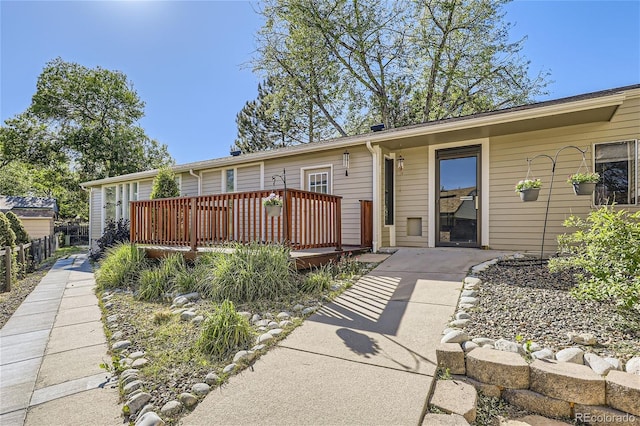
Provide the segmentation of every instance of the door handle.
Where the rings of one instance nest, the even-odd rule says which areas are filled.
[[[478,198],[480,197],[476,196],[474,197],[475,199],[475,209],[478,210],[479,204]]]

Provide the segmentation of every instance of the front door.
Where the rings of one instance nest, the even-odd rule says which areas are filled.
[[[480,145],[460,148],[436,150],[436,189],[436,216],[436,242],[438,246],[454,246],[479,247],[480,236],[479,221],[480,156]]]

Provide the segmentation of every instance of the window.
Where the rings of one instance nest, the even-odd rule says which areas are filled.
[[[226,192],[234,192],[235,190],[235,169],[228,169],[225,171],[226,183]]]
[[[596,187],[595,198],[596,204],[613,204],[634,205],[638,203],[638,142],[637,141],[627,141],[597,144],[595,146],[595,171],[600,174],[600,181]]]
[[[395,171],[394,163],[394,159],[390,158],[385,158],[385,168],[384,183],[385,199],[384,197],[385,205],[385,225],[394,225],[394,169]]]
[[[104,212],[105,223],[111,220],[116,220],[116,186],[105,187],[105,206],[104,204],[105,214]]]
[[[317,172],[313,173],[308,173],[308,187],[310,192],[314,192],[328,194],[329,192],[329,176],[328,172]]]
[[[105,224],[110,220],[129,219],[130,211],[129,202],[134,201],[138,199],[138,182],[121,184],[104,187],[104,222]]]

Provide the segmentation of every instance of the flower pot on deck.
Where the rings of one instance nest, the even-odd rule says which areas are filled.
[[[268,218],[269,217],[277,217],[281,215],[282,207],[283,206],[277,205],[268,205],[266,206],[265,206]]]

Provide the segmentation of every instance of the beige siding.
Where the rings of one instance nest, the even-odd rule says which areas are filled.
[[[532,166],[532,175],[544,182],[537,202],[521,202],[514,190],[515,184],[526,176],[527,170],[526,159],[541,154],[553,155],[563,146],[574,145],[583,149],[588,147],[587,161],[590,171],[593,167],[592,154],[594,143],[609,142],[640,138],[640,99],[635,98],[623,104],[610,122],[582,125],[490,138],[490,248],[502,249],[540,251],[546,204],[549,193],[551,173],[551,160],[544,158],[535,159]],[[565,180],[580,167],[582,157],[577,150],[568,149],[559,153],[552,193],[545,244],[545,252],[555,250],[557,236],[568,230],[562,226],[563,220],[572,214],[584,216],[592,209],[592,197],[574,195],[571,187]],[[635,211],[639,207],[623,207]]]
[[[331,178],[334,195],[342,196],[342,237],[344,245],[360,245],[360,205],[359,200],[372,200],[372,166],[371,155],[365,147],[354,147],[349,149],[350,155],[350,166],[347,177],[342,163],[344,149],[334,150],[269,161],[265,161],[264,168],[264,175],[265,189],[272,188],[272,175],[282,175],[284,168],[286,172],[287,186],[291,188],[305,189],[301,184],[301,168],[319,168],[331,165],[333,170]],[[275,184],[275,188],[282,188],[282,182],[278,179]]]
[[[396,221],[396,242],[397,246],[420,247],[426,247],[428,243],[428,232],[429,228],[428,217],[428,147],[423,147],[406,149],[396,153],[397,158],[401,153],[404,159],[404,169],[401,175],[396,168]],[[407,236],[407,218],[419,218],[422,222],[422,236]]]
[[[202,172],[202,195],[213,194],[217,194],[221,193],[221,188],[222,170],[216,170],[212,171]]]
[[[91,199],[90,206],[90,228],[91,233],[90,237],[91,243],[91,247],[93,248],[96,240],[100,239],[102,232],[102,192],[101,188],[92,188],[90,195]]]
[[[188,173],[181,173],[181,185],[180,192],[181,196],[195,196],[199,195],[198,192],[198,179],[190,174]]]
[[[238,167],[236,170],[236,192],[256,191],[261,189],[261,167],[258,163],[253,165],[244,167]]]
[[[53,218],[38,218],[20,217],[22,223],[26,231],[29,235],[31,239],[37,239],[52,235],[54,230],[53,227]]]

